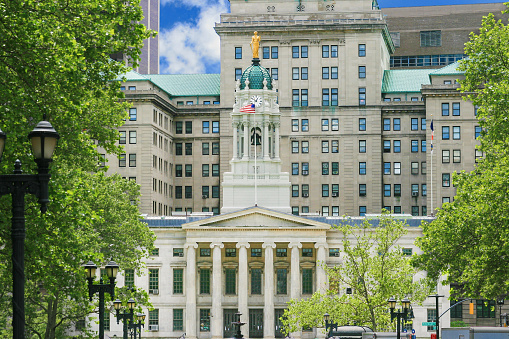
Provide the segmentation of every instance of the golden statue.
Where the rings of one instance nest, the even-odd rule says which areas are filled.
[[[252,35],[252,40],[250,44],[253,54],[253,58],[259,58],[259,46],[261,38],[258,35],[257,31],[255,31],[253,37]]]

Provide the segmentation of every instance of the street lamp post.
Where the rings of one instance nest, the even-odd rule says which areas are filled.
[[[389,306],[391,314],[391,321],[393,321],[395,317],[396,319],[397,317],[397,339],[400,339],[401,319],[407,320],[407,317],[410,305],[410,301],[405,297],[401,302],[403,308],[401,309],[396,310],[396,304],[397,302],[395,298],[391,297],[388,301]]]
[[[33,154],[38,168],[38,174],[22,174],[20,160],[15,161],[13,174],[0,175],[0,196],[10,194],[12,198],[12,223],[11,227],[13,274],[13,291],[12,295],[13,315],[12,323],[13,327],[13,339],[24,339],[25,312],[24,303],[25,277],[24,272],[24,241],[26,236],[25,223],[25,194],[29,193],[37,196],[41,212],[45,214],[49,200],[49,194],[48,185],[50,177],[49,170],[49,165],[52,161],[52,156],[57,144],[59,136],[48,121],[43,120],[29,133],[28,137],[31,141]],[[0,130],[0,161],[5,147],[6,134]]]
[[[499,298],[498,300],[497,298],[497,304],[499,307],[499,313],[500,323],[500,327],[503,327],[503,321],[502,323],[503,317],[502,313],[501,310],[502,312],[502,307],[504,304],[504,300],[503,298]]]
[[[131,324],[131,328],[133,329],[134,335],[134,339],[136,339],[136,335],[137,331],[138,328],[139,338],[141,339],[141,328],[144,327],[145,314],[141,313],[138,313],[136,317],[138,321],[136,322],[133,321]]]
[[[324,314],[325,328],[327,332],[326,338],[332,337],[331,336],[332,329],[337,330],[338,324],[331,321],[330,320],[330,315],[327,313]]]
[[[133,324],[135,301],[131,297],[127,303],[127,304],[129,311],[130,312],[126,312],[125,308],[121,314],[120,310],[122,303],[118,298],[114,302],[114,307],[116,310],[117,325],[121,319],[123,323],[123,339],[128,339],[128,324]]]
[[[115,286],[115,282],[116,276],[118,272],[119,267],[114,261],[110,261],[105,267],[107,275],[109,279],[109,284],[104,284],[101,276],[99,284],[93,284],[94,278],[97,267],[91,260],[88,263],[84,265],[86,272],[86,277],[88,281],[89,297],[91,302],[93,294],[98,293],[99,295],[99,339],[104,339],[104,313],[105,309],[104,302],[104,293],[109,293],[112,299],[114,298]]]

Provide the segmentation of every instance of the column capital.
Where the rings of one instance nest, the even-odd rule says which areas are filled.
[[[276,244],[273,242],[267,242],[262,244],[262,248],[266,249],[267,248],[272,248],[272,249],[276,248]]]
[[[300,249],[301,247],[302,249],[302,243],[300,242],[290,242],[288,246],[290,248],[296,247]]]
[[[198,248],[198,244],[195,242],[189,242],[191,243],[186,243],[184,246],[184,248],[188,249],[190,247],[194,247],[192,248],[196,249]]]
[[[325,242],[319,242],[315,243],[314,247],[317,249],[321,248],[322,247],[326,249],[328,248],[328,244]]]
[[[237,242],[236,244],[236,248],[246,247],[244,248],[247,248],[245,249],[250,248],[250,243],[248,242]]]
[[[215,242],[217,243],[212,243],[210,244],[210,248],[212,249],[217,246],[222,249],[223,247],[224,249],[224,244],[221,242]]]

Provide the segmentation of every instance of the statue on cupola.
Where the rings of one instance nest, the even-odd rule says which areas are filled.
[[[235,101],[231,115],[233,134],[232,146],[233,150],[233,156],[230,162],[232,172],[225,172],[223,178],[223,204],[221,213],[225,213],[242,208],[252,207],[256,205],[290,213],[290,188],[289,173],[281,171],[281,161],[279,155],[279,147],[280,113],[277,101],[276,83],[272,78],[268,70],[260,65],[260,61],[258,53],[261,39],[255,31],[250,44],[253,54],[252,65],[246,68],[241,77],[236,83],[235,96]]]

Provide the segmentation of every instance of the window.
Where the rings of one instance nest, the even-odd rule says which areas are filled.
[[[277,280],[276,285],[276,293],[279,294],[287,294],[287,269],[283,268],[281,269],[277,269],[276,272],[276,276]]]
[[[132,288],[134,285],[134,270],[132,269],[125,269],[124,274],[124,286],[127,287]]]
[[[420,174],[419,173],[419,162],[411,162],[411,174],[416,175]]]
[[[159,292],[158,276],[159,270],[157,269],[149,269],[149,293],[152,294],[158,294]]]
[[[411,152],[418,152],[418,140],[411,140]]]
[[[493,300],[483,300],[477,299],[476,302],[476,317],[479,318],[495,318],[495,301]]]
[[[308,106],[308,90],[306,89],[301,89],[301,106],[305,107]],[[303,129],[302,129],[303,132],[305,130]],[[307,119],[305,119],[306,121],[307,123]],[[304,128],[304,126],[302,127]]]
[[[332,175],[339,175],[339,162],[332,162]]]
[[[460,103],[453,103],[452,106],[452,115],[455,116],[460,116]]]
[[[309,131],[309,120],[307,119],[302,119],[301,122],[301,130],[302,132],[306,132]],[[298,130],[298,120],[297,122],[297,132]],[[293,130],[293,125],[292,127],[292,132]]]
[[[287,249],[285,248],[276,248],[276,257],[287,257]]]
[[[292,153],[298,153],[299,151],[299,142],[297,141],[292,141]]]
[[[183,309],[173,309],[173,331],[182,331],[183,329]]]
[[[186,164],[185,167],[185,177],[192,177],[192,164]]]
[[[367,211],[367,210],[366,206],[359,206],[359,216],[365,216],[365,215]]]
[[[331,131],[339,131],[339,119],[331,119]]]
[[[136,167],[136,154],[129,154],[129,167]]]
[[[192,199],[192,186],[185,186],[185,198],[188,199]]]
[[[366,140],[359,140],[359,153],[366,153]]]
[[[210,257],[211,255],[211,249],[209,248],[200,248],[200,257]]]
[[[292,70],[292,80],[299,80],[299,73],[300,75],[299,68],[297,67],[293,67]]]
[[[329,175],[329,163],[327,162],[322,162],[322,175]]]
[[[338,104],[338,89],[336,88],[331,88],[331,106],[337,106]]]
[[[393,118],[393,130],[396,131],[400,131],[401,129],[401,125],[400,118]]]
[[[242,47],[235,47],[235,59],[242,59]]]
[[[175,154],[178,155],[182,155],[183,153],[182,143],[175,143]]]
[[[119,157],[119,167],[126,167],[126,154],[120,154]]]
[[[393,149],[394,153],[400,153],[401,151],[401,141],[399,140],[394,140],[393,143]]]
[[[202,198],[209,198],[209,190],[210,190],[209,186],[202,186]]]
[[[477,139],[480,135],[481,131],[481,127],[479,126],[475,126],[475,139]]]
[[[412,248],[402,248],[402,255],[405,256],[412,256]]]
[[[425,161],[421,162],[421,174],[426,174],[427,165]]]
[[[400,197],[401,195],[401,184],[394,184],[394,196],[396,197]]]
[[[262,54],[264,59],[269,59],[270,57],[270,47],[263,47],[262,52],[263,50]]]
[[[309,197],[309,185],[307,184],[302,184],[302,197]]]
[[[337,140],[332,140],[331,143],[331,153],[338,153],[339,151],[339,141]]]
[[[391,141],[389,140],[384,140],[383,143],[383,152],[386,153],[390,153],[391,149]]]
[[[219,194],[220,190],[219,191],[219,186],[212,186],[212,198],[219,198]]]
[[[157,309],[152,309],[154,310],[149,310],[149,314],[148,319],[149,317],[148,323],[150,327],[150,325],[154,325],[158,326],[159,324],[159,310]]]
[[[337,58],[338,56],[338,45],[331,45],[330,48],[331,55],[329,56],[332,58]]]
[[[261,269],[253,269],[255,268],[251,269],[251,294],[253,295],[257,295],[261,294],[262,278],[262,276]]]
[[[419,216],[419,206],[412,206],[411,209],[411,215],[414,216]]]
[[[236,257],[236,249],[234,248],[226,248],[225,251],[225,256],[228,257]]]
[[[178,199],[182,199],[182,186],[175,186],[175,198]]]
[[[412,184],[411,186],[411,190],[412,196],[418,196],[419,194],[419,185],[417,184]]]
[[[251,257],[262,257],[262,249],[260,248],[251,248]]]
[[[365,106],[366,104],[366,88],[362,87],[363,88],[359,88],[359,105],[361,106]]]
[[[292,58],[299,58],[299,46],[292,46]]]
[[[299,173],[299,163],[292,163],[292,175],[298,175]]]
[[[329,185],[327,184],[322,184],[322,197],[329,197]]]
[[[126,131],[119,131],[119,144],[126,144]]]
[[[416,118],[411,118],[411,130],[413,131],[418,130],[418,119]]]
[[[208,177],[209,175],[209,164],[202,164],[202,177]],[[180,165],[175,165],[178,166],[182,166]]]
[[[483,157],[483,152],[481,150],[477,149],[475,151],[475,162],[476,164],[479,160],[480,159]]]
[[[308,67],[302,67],[301,70],[301,80],[308,80]]]
[[[359,174],[362,175],[366,175],[366,162],[359,162]]]
[[[301,46],[301,58],[308,58],[308,46]],[[297,51],[297,56],[298,54],[298,49]]]
[[[366,78],[366,66],[359,66],[358,69],[358,77],[361,78]]]
[[[450,197],[442,197],[442,204],[449,203],[450,203]]]
[[[322,48],[322,58],[329,58],[329,46],[327,45],[323,45]]]
[[[449,316],[452,318],[462,318],[462,304],[458,304],[459,305],[453,306],[457,303],[458,303],[458,300],[451,300],[450,303],[451,308],[450,311],[451,315]]]
[[[130,108],[129,111],[129,120],[132,121],[136,121],[137,119],[137,109],[135,108]]]
[[[390,175],[391,173],[391,162],[384,162],[383,165],[384,171],[384,175]]]
[[[185,155],[192,155],[192,143],[185,143]]]
[[[329,257],[339,257],[340,255],[339,248],[329,248]]]
[[[453,150],[453,163],[461,163],[461,150]]]
[[[329,89],[322,89],[322,106],[329,106],[329,98],[330,100],[329,93]]]
[[[129,131],[129,144],[136,144],[137,142],[137,131]]]
[[[303,248],[302,251],[302,257],[313,257],[313,249],[311,248]]]
[[[329,129],[329,120],[327,119],[322,119],[321,126],[322,126],[321,129],[323,131],[328,131]]]
[[[302,141],[301,146],[301,152],[304,153],[309,153],[309,142],[307,141]]]
[[[461,138],[461,131],[460,126],[453,126],[453,140],[460,140]]]
[[[207,141],[207,143],[202,143],[202,155],[209,155],[210,153],[210,145]]]
[[[391,185],[389,184],[384,184],[384,197],[390,197],[391,195]]]
[[[278,80],[278,68],[271,68],[271,75],[274,80]]]
[[[212,177],[219,177],[219,164],[212,164]]]
[[[394,214],[401,214],[401,206],[394,206]]]
[[[420,46],[423,47],[437,47],[441,46],[441,31],[439,30],[435,30],[433,31],[421,31],[420,34]]]
[[[425,154],[426,150],[426,140],[421,140],[421,152],[424,152]]]
[[[449,103],[442,103],[442,116],[449,116]]]
[[[338,197],[339,195],[339,184],[332,184],[332,197]]]
[[[302,175],[308,175],[309,173],[309,163],[305,162],[303,162],[302,165]]]
[[[450,187],[450,173],[442,173],[442,187]]]
[[[364,44],[359,44],[358,47],[358,56],[361,57],[365,57],[366,55],[366,45]]]
[[[330,75],[329,77],[329,67],[322,67],[322,79],[329,79]]]
[[[271,49],[271,58],[274,59],[278,59],[278,46],[272,46]]]
[[[204,134],[208,134],[210,131],[210,122],[208,121],[203,121],[202,124],[202,133]]]
[[[327,141],[322,141],[322,153],[328,153],[329,151],[329,142]]]
[[[219,142],[213,142],[212,145],[212,155],[219,155],[220,151],[220,149]]]
[[[366,184],[359,184],[359,196],[366,196]]]
[[[359,131],[366,131],[366,118],[359,118]]]
[[[442,150],[442,163],[449,163],[450,161],[450,150]]]
[[[240,80],[242,76],[242,68],[235,68],[235,81]]]
[[[390,119],[388,118],[384,118],[383,121],[383,130],[386,131],[390,131],[391,125]]]
[[[191,134],[192,132],[192,121],[185,121],[185,133],[187,134]]]
[[[421,184],[421,188],[422,196],[427,196],[427,184]],[[426,215],[425,213],[424,215]]]
[[[338,67],[331,67],[330,78],[333,79],[338,79]]]
[[[228,295],[236,294],[236,270],[234,269],[226,269],[225,272],[225,294]]]
[[[421,118],[421,130],[426,130],[426,118]]]
[[[199,318],[200,324],[200,332],[209,332],[210,330],[210,309],[200,309],[200,320]]]

